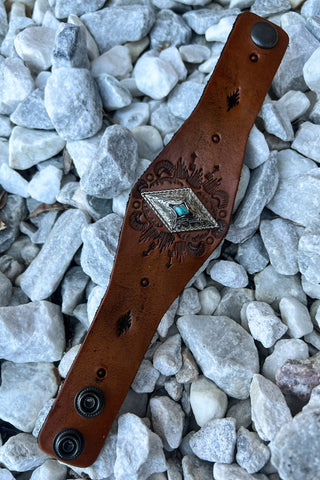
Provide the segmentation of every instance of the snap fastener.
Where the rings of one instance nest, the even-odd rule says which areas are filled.
[[[75,402],[75,407],[78,413],[82,416],[86,418],[90,418],[99,415],[102,411],[105,405],[105,398],[103,393],[98,387],[89,386],[84,388],[76,395]]]
[[[269,49],[274,47],[278,42],[278,33],[275,27],[271,24],[267,22],[261,21],[254,24],[251,30],[251,37],[254,43],[259,47],[265,49]]]
[[[56,435],[53,444],[53,449],[57,457],[64,461],[68,461],[76,459],[82,452],[84,447],[84,440],[82,435],[79,431],[75,429],[69,428],[61,431]]]

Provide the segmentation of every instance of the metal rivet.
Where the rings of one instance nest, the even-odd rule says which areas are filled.
[[[212,137],[212,141],[215,143],[219,143],[220,141],[220,135],[216,134],[215,133]]]
[[[84,447],[84,440],[82,434],[78,430],[70,428],[71,429],[65,429],[59,432],[56,436],[53,442],[53,449],[57,457],[64,461],[68,461],[73,460],[79,456],[82,452]]]
[[[149,279],[145,277],[146,278],[142,278],[141,280],[141,284],[144,288],[145,287],[149,286],[150,282],[150,280]]]
[[[100,368],[98,369],[96,374],[99,379],[101,379],[105,377],[107,372],[106,373],[106,369],[104,368]]]
[[[103,393],[98,387],[89,386],[84,388],[76,395],[75,402],[75,407],[79,415],[80,415],[86,418],[91,418],[99,415],[102,411],[105,405],[105,398]]]
[[[278,33],[276,28],[270,23],[263,21],[261,21],[254,24],[251,30],[251,38],[256,45],[261,48],[265,49],[269,49],[274,47],[278,42]]]
[[[255,63],[258,62],[258,55],[254,53],[252,53],[249,58],[250,58],[251,62]]]

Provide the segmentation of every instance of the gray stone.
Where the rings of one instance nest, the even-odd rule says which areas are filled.
[[[182,365],[181,348],[181,338],[179,334],[177,334],[170,337],[158,347],[154,354],[153,359],[153,364],[156,369],[163,375],[167,376],[174,375],[179,371]]]
[[[201,303],[200,305],[198,290],[193,287],[188,287],[190,288],[185,288],[180,296],[178,309],[177,310],[177,315],[194,314],[199,313],[201,309]]]
[[[87,285],[90,278],[83,272],[82,268],[78,266],[74,266],[69,269],[65,276],[61,285],[62,305],[62,311],[64,314],[71,315],[73,311],[77,304],[79,304],[84,294]]]
[[[191,37],[191,29],[185,22],[181,16],[168,9],[163,9],[157,13],[155,22],[150,34],[150,39],[151,47],[155,49],[161,49],[164,45],[173,46],[178,46],[184,44],[190,43]]]
[[[68,23],[81,27],[84,30],[86,39],[87,54],[89,58],[91,61],[98,57],[99,55],[99,50],[96,43],[94,39],[87,28],[77,15],[71,13],[68,17]]]
[[[1,230],[0,231],[0,253],[5,252],[12,244],[17,237],[19,232],[19,228],[20,222],[24,219],[27,214],[27,210],[25,204],[25,200],[17,195],[8,195],[7,201],[5,205],[1,210],[1,220],[6,228]]]
[[[182,466],[183,476],[184,480],[197,480],[201,478],[203,480],[212,480],[212,464],[201,460],[192,454],[188,454],[183,457],[182,462]]]
[[[60,308],[58,305],[45,301],[27,303],[23,305],[3,307],[0,308],[0,328],[2,341],[0,343],[1,358],[19,363],[30,362],[51,362],[60,360],[65,348],[65,334],[63,321]]]
[[[278,368],[282,366],[287,360],[292,359],[299,359],[303,360],[308,358],[309,354],[308,345],[303,341],[299,339],[283,339],[275,343],[273,351],[271,355],[267,356],[263,365],[262,370],[263,375],[267,378],[275,383],[275,376]]]
[[[251,405],[250,398],[244,400],[240,400],[233,404],[228,410],[226,416],[229,417],[233,417],[236,421],[236,427],[237,429],[242,426],[246,429],[251,423]]]
[[[118,423],[119,427],[116,450],[116,460],[114,468],[115,480],[127,480],[128,478],[145,480],[153,473],[158,472],[162,472],[166,470],[166,462],[160,438],[148,428],[140,418],[130,413],[119,417]]]
[[[0,468],[0,479],[3,480],[15,480],[13,476],[9,470],[2,468]],[[0,445],[1,447],[2,445],[2,444]]]
[[[34,175],[29,183],[28,188],[28,192],[31,197],[37,200],[42,203],[51,204],[56,203],[56,198],[58,194],[60,189],[60,185],[63,173],[61,170],[52,165],[50,165],[45,168],[41,170]]]
[[[243,164],[242,167],[239,182],[237,191],[233,207],[233,212],[234,214],[237,210],[241,202],[245,196],[250,179],[250,172],[249,167],[245,164]]]
[[[95,135],[100,129],[102,125],[102,119],[101,100],[95,83],[91,75],[87,69],[79,68],[74,69],[63,67],[54,70],[48,80],[45,87],[45,105],[48,114],[55,128],[60,136],[67,140],[78,140]]]
[[[97,286],[91,290],[91,291],[88,297],[87,309],[88,317],[89,322],[91,323],[98,308],[104,295],[106,290],[105,287]]]
[[[262,107],[259,114],[263,120],[266,131],[271,134],[274,135],[284,141],[292,141],[294,138],[294,134],[290,119],[286,109],[282,105],[277,102],[266,102]]]
[[[120,125],[112,125],[106,129],[99,146],[99,152],[95,159],[91,163],[81,179],[81,187],[89,194],[102,198],[111,198],[119,194],[133,185],[136,177],[136,171],[138,159],[137,148],[137,144],[131,132],[126,128]]]
[[[220,302],[215,312],[215,315],[224,316],[228,316],[240,324],[240,314],[242,306],[246,303],[254,300],[254,291],[250,289],[246,288],[235,288],[225,287],[222,292],[222,297]]]
[[[236,464],[230,464],[215,463],[213,469],[214,480],[257,480],[258,478],[256,475],[254,476],[248,473],[247,471]],[[266,480],[264,479],[260,478],[262,480]]]
[[[89,61],[87,55],[86,36],[84,28],[67,23],[60,23],[55,38],[54,46],[52,54],[52,67],[55,68],[67,67],[74,68],[89,68]]]
[[[310,17],[320,14],[320,10],[318,2],[314,0],[306,0],[301,8],[301,15],[307,18]]]
[[[148,394],[137,394],[134,390],[130,389],[119,411],[119,416],[128,413],[136,415],[141,418],[146,416],[147,410],[148,398]]]
[[[163,143],[162,138],[159,132],[156,128],[149,125],[140,125],[142,126],[133,127],[131,130],[137,142],[138,146],[138,153],[139,157],[145,159],[154,160],[163,148]]]
[[[57,461],[52,459],[47,459],[41,466],[34,470],[29,480],[66,480],[67,476],[67,466],[61,464]]]
[[[282,13],[291,10],[291,3],[287,0],[255,0],[255,1],[250,10],[254,13],[263,17],[268,17],[271,15]]]
[[[20,273],[24,270],[24,266],[16,259],[9,255],[5,254],[0,257],[0,272],[2,272],[8,280],[12,281],[16,281],[15,280]],[[4,291],[8,292],[7,286]],[[3,294],[1,294],[0,298],[3,298]],[[3,278],[3,282],[6,283],[4,279]]]
[[[260,222],[260,214],[256,218],[249,222],[246,226],[242,227],[237,226],[232,220],[229,229],[225,238],[229,241],[236,244],[240,244],[248,239],[252,237],[252,236],[257,230],[259,226]]]
[[[215,418],[223,418],[226,412],[228,403],[227,395],[212,382],[204,376],[201,376],[191,384],[190,395],[190,404],[197,423],[201,428],[209,421]]]
[[[198,379],[199,373],[197,365],[189,349],[185,348],[182,351],[182,366],[178,373],[176,374],[175,378],[179,383],[188,384]]]
[[[319,45],[318,41],[306,28],[303,24],[296,24],[294,25],[289,25],[286,29],[286,31],[289,36],[290,42],[280,66],[278,69],[273,81],[273,87],[278,97],[281,97],[290,90],[298,90],[305,91],[307,88],[303,76],[303,67],[314,51]]]
[[[12,285],[10,280],[1,271],[0,274],[0,306],[2,307],[7,306],[10,302],[11,297],[12,293]],[[1,307],[0,310],[1,312]]]
[[[8,138],[10,136],[12,128],[12,125],[8,116],[4,115],[0,115],[0,136],[1,138],[6,137]]]
[[[245,164],[251,169],[253,169],[257,167],[263,163],[268,159],[270,154],[268,145],[262,132],[254,125],[251,130],[247,142],[244,160]]]
[[[304,275],[301,275],[301,279],[302,287],[304,291],[309,297],[313,298],[320,299],[320,285],[312,282],[309,282]]]
[[[288,333],[290,337],[295,338],[300,338],[312,332],[313,326],[308,308],[300,302],[300,301],[293,297],[284,297],[280,300],[279,307],[280,311],[282,320],[288,327]]]
[[[0,50],[1,54],[7,57],[16,57],[16,52],[14,46],[14,41],[17,34],[21,31],[31,26],[34,26],[34,23],[32,19],[25,16],[25,13],[16,16],[10,15],[9,29],[7,30],[6,35],[2,42]],[[20,2],[13,4],[20,6]]]
[[[67,142],[67,150],[70,155],[72,159],[78,175],[81,178],[90,165],[94,160],[97,155],[99,147],[100,142],[104,132],[104,130],[102,130],[92,137],[87,139]]]
[[[87,216],[81,210],[70,209],[61,214],[51,231],[45,243],[37,256],[32,262],[23,274],[21,278],[21,289],[33,300],[41,300],[50,296],[56,289],[65,274],[74,255],[82,243],[81,238],[81,232],[88,222]]]
[[[136,4],[136,5],[113,6],[109,6],[93,13],[86,13],[80,18],[85,24],[96,41],[101,53],[116,45],[120,45],[129,41],[138,41],[148,34],[155,20],[154,10],[150,6]]]
[[[144,359],[141,364],[133,381],[131,387],[136,393],[149,393],[153,392],[156,383],[160,375],[159,371],[154,368],[150,360]]]
[[[160,397],[156,396],[151,398],[150,403],[151,416],[153,428],[156,434],[158,434],[162,441],[165,449],[170,451],[179,447],[180,443],[181,443],[185,416],[181,407],[178,403],[166,396],[162,396]]]
[[[279,274],[271,264],[254,276],[254,281],[256,290],[255,295],[257,300],[271,304],[277,310],[281,298],[285,296],[291,296],[295,297],[304,304],[306,304],[306,296],[302,289],[300,279],[298,275],[291,275],[291,276]]]
[[[258,371],[258,355],[256,347],[252,338],[244,329],[230,318],[221,316],[211,316],[189,315],[178,318],[177,324],[178,328],[185,343],[191,351],[203,372],[204,375],[215,382],[217,386],[233,397],[243,399],[249,397],[249,388],[252,377],[252,375]]]
[[[7,469],[18,472],[25,472],[36,468],[44,463],[49,458],[46,454],[42,452],[38,446],[36,438],[33,435],[25,433],[21,433],[10,438],[0,449],[0,461]]]
[[[240,288],[245,287],[248,283],[248,279],[247,274],[243,266],[236,263],[236,262],[224,260],[218,260],[214,262],[210,270],[210,275],[213,280],[220,283],[225,286],[235,288]]]
[[[183,385],[177,381],[175,377],[172,377],[165,381],[164,386],[164,387],[171,399],[177,402],[179,402],[181,399],[183,392]]]
[[[179,81],[183,81],[186,79],[187,75],[187,69],[181,57],[181,55],[179,51],[175,46],[171,46],[161,51],[159,57],[166,62],[170,63],[175,70],[178,76]]]
[[[52,54],[55,38],[55,31],[54,29],[42,26],[31,26],[18,33],[14,40],[14,46],[16,51],[19,56],[31,70],[37,72],[47,70],[51,65]]]
[[[237,450],[236,459],[237,463],[249,473],[255,473],[262,469],[266,464],[269,460],[270,456],[270,451],[266,445],[262,443],[258,436],[255,432],[251,432],[243,427],[240,427],[237,433]]]
[[[306,24],[306,28],[313,34],[315,38],[320,41],[320,16],[316,15],[318,16],[315,16],[307,18]]]
[[[213,419],[208,422],[197,432],[190,438],[190,445],[192,450],[200,459],[212,462],[225,463],[231,464],[234,459],[234,453],[236,442],[236,421],[232,418],[225,418],[221,419]]]
[[[213,25],[217,24],[223,17],[228,16],[240,14],[240,10],[237,8],[232,8],[227,9],[220,9],[222,10],[211,8],[204,8],[191,10],[183,14],[183,18],[186,22],[192,29],[196,33],[201,35],[205,34],[206,30]]]
[[[51,131],[37,130],[16,126],[13,130],[9,142],[9,163],[10,167],[20,170],[24,170],[44,160],[51,158],[62,150],[66,142],[55,132]]]
[[[31,92],[34,88],[34,82],[30,72],[21,59],[16,57],[17,58],[7,58],[0,63],[0,88],[1,92],[0,109],[0,113],[7,115],[12,113],[21,101],[23,101]]]
[[[299,237],[297,229],[294,224],[281,218],[279,218],[272,220],[261,220],[260,229],[261,236],[270,259],[270,262],[277,272],[284,275],[295,275],[298,271],[298,249]]]
[[[292,148],[296,150],[305,156],[310,158],[314,160],[318,163],[320,163],[320,143],[319,139],[320,131],[320,125],[313,124],[312,122],[304,122],[300,127],[292,144]]]
[[[246,310],[246,315],[250,331],[254,339],[260,341],[266,349],[273,346],[275,342],[285,334],[288,328],[276,315],[271,306],[264,302],[254,301],[248,303]]]
[[[8,27],[7,15],[6,10],[3,3],[1,3],[0,6],[0,41],[2,42],[3,39],[6,33],[7,33]]]
[[[111,213],[100,220],[90,225],[83,229],[82,234],[83,246],[81,254],[81,266],[85,273],[97,284],[106,288],[108,284],[118,243],[120,232],[122,225],[122,218],[115,214]]]
[[[317,164],[313,161],[301,155],[297,151],[290,149],[285,149],[278,152],[278,165],[280,180],[283,180],[288,178],[293,177],[310,172],[313,170],[317,170],[318,168]]]
[[[317,100],[312,109],[309,116],[310,121],[316,124],[319,124],[320,122],[320,99],[318,100]]]
[[[150,116],[150,108],[148,103],[140,102],[135,102],[130,105],[122,108],[116,111],[113,116],[114,120],[119,123],[126,128],[130,129],[147,124]]]
[[[66,377],[71,367],[74,360],[80,349],[81,345],[77,344],[79,345],[75,345],[68,350],[64,355],[61,360],[59,364],[58,370],[61,377],[64,378]]]
[[[35,217],[37,221],[36,226],[39,228],[29,236],[31,240],[34,244],[44,244],[56,220],[58,215],[58,211],[49,211],[38,215],[39,216]],[[20,227],[21,231],[22,227],[23,221]],[[26,262],[29,263],[31,262]]]
[[[288,116],[290,121],[293,122],[305,114],[308,110],[310,106],[310,101],[306,94],[300,91],[290,90],[277,101],[277,104],[286,110]]]
[[[99,89],[102,101],[103,106],[105,109],[110,111],[125,107],[131,104],[132,100],[132,96],[128,89],[121,85],[117,79],[111,75],[107,74],[101,74],[96,79]]]
[[[69,14],[81,15],[88,12],[93,12],[101,8],[105,4],[104,0],[81,0],[81,2],[74,0],[54,0],[54,10],[56,18],[63,19],[67,18]]]
[[[272,152],[268,160],[258,167],[252,172],[249,185],[245,197],[237,211],[237,212],[234,222],[237,227],[243,228],[260,216],[261,213],[266,204],[271,200],[275,193],[278,185],[279,176],[277,166],[277,152]]]
[[[269,441],[273,440],[281,427],[292,419],[291,414],[284,397],[279,387],[269,380],[265,379],[262,375],[257,374],[253,376],[253,378],[250,389],[250,393],[252,413],[252,420],[254,423],[255,429],[262,440]]]
[[[320,470],[318,458],[319,444],[319,436],[320,414],[319,408],[316,408],[296,415],[292,421],[284,424],[270,445],[272,463],[277,469],[280,475],[283,480],[299,480],[302,478],[311,480],[320,476]]]
[[[10,120],[15,124],[19,126],[24,127],[31,129],[50,130],[54,128],[45,108],[44,101],[44,90],[37,88],[21,102],[10,116]]]
[[[308,281],[316,284],[320,282],[320,274],[319,267],[320,263],[319,246],[319,226],[316,224],[306,229],[300,238],[299,242],[298,251],[298,258],[299,270],[305,277]]]
[[[37,438],[42,427],[53,405],[55,400],[51,399],[46,402],[45,402],[43,406],[39,412],[35,425],[35,426],[32,433],[33,437]]]
[[[6,192],[19,195],[25,198],[29,196],[28,189],[28,182],[16,171],[9,167],[7,163],[2,163],[0,166],[0,183],[2,187]]]
[[[320,172],[313,170],[309,173],[306,173],[291,177],[280,181],[276,192],[273,198],[268,204],[268,208],[278,215],[282,217],[304,226],[319,222],[320,218],[319,212],[320,206],[319,190],[320,186]]]
[[[0,413],[2,420],[9,422],[17,428],[25,432],[32,432],[39,412],[44,403],[55,395],[58,387],[58,381],[53,364],[41,362],[42,363],[29,363],[17,364],[9,362],[4,362],[1,367],[2,381],[0,392]],[[0,461],[4,463],[0,453]],[[13,470],[19,470],[14,467]]]
[[[172,114],[169,110],[167,103],[162,103],[155,110],[151,112],[151,116],[150,121],[151,125],[158,129],[163,136],[169,133],[175,133],[182,124],[183,123],[182,119],[179,119]]]
[[[233,27],[234,23],[237,17],[232,15],[230,16],[226,16],[220,19],[217,25],[210,26],[205,33],[205,37],[206,41],[211,42],[218,42],[225,43]]]
[[[253,274],[258,272],[265,268],[269,262],[268,254],[263,243],[259,234],[255,234],[255,235],[239,245],[237,254],[236,259],[246,270],[249,274]]]
[[[91,74],[95,77],[104,74],[108,74],[120,79],[128,76],[132,70],[132,60],[128,46],[116,45],[100,56],[96,58],[92,61],[91,68]]]
[[[183,61],[196,64],[201,63],[207,60],[210,56],[210,49],[204,45],[192,44],[188,44],[190,45],[182,45],[179,49],[180,54]]]
[[[201,307],[201,309],[199,313],[202,315],[212,315],[218,306],[221,299],[221,296],[218,290],[213,286],[208,286],[198,293]]]
[[[167,104],[170,112],[175,116],[184,120],[188,118],[198,103],[203,92],[204,85],[196,82],[190,81],[186,81],[176,86],[169,96]]]
[[[143,93],[154,99],[160,100],[168,95],[178,82],[178,76],[175,70],[170,63],[160,58],[159,56],[153,55],[149,52],[138,59],[133,72],[137,87]]]

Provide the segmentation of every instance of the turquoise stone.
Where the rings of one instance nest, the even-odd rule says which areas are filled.
[[[178,216],[179,217],[184,216],[189,214],[189,209],[188,211],[187,207],[183,204],[175,206],[174,205],[174,209]]]

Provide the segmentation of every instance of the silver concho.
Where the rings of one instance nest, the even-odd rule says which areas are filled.
[[[142,192],[143,198],[164,224],[171,233],[178,232],[199,230],[217,228],[218,224],[205,207],[189,187],[180,189],[164,190],[160,191]]]

